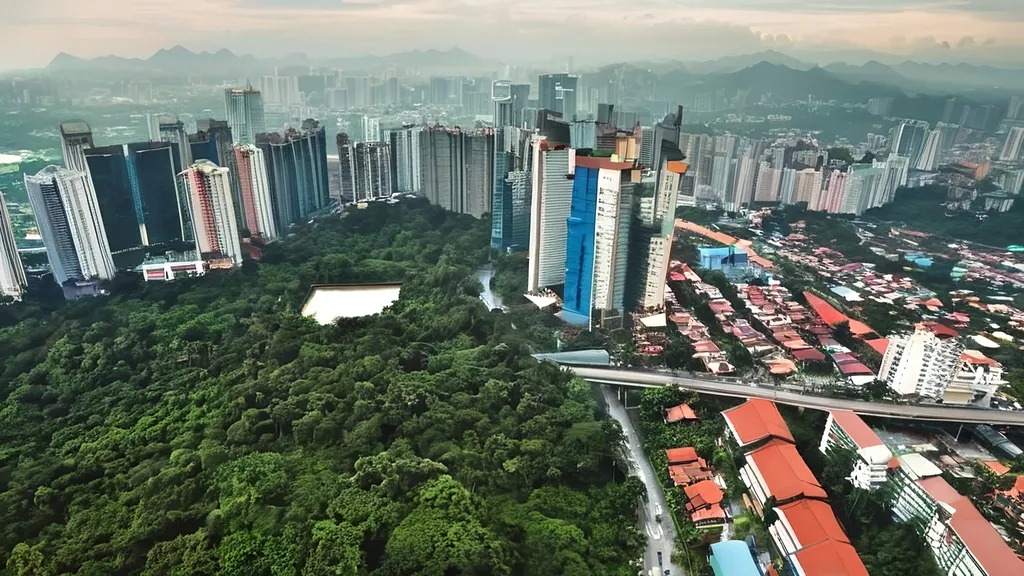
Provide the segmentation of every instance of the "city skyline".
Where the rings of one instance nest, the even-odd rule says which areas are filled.
[[[966,2],[959,0],[905,0],[849,5],[830,1],[809,6],[786,0],[759,1],[729,0],[722,2],[641,0],[627,16],[609,2],[565,3],[556,9],[532,0],[509,6],[488,0],[462,3],[457,10],[438,0],[354,0],[346,3],[318,0],[291,5],[272,0],[181,0],[171,6],[149,0],[126,5],[108,0],[82,5],[63,0],[44,0],[21,7],[0,25],[0,69],[42,68],[60,51],[89,58],[112,54],[143,59],[160,49],[183,43],[196,50],[230,49],[263,57],[298,52],[319,56],[354,56],[422,49],[445,49],[452,46],[450,30],[460,30],[459,45],[488,59],[508,55],[500,47],[511,41],[522,47],[520,59],[578,56],[617,60],[625,58],[705,59],[775,48],[792,53],[868,51],[958,61],[1019,61],[1019,30],[1024,18],[1024,6],[1012,0]],[[568,47],[552,52],[539,41],[554,34],[576,38]],[[40,36],[52,39],[45,44],[29,40]],[[192,17],[199,9],[207,16],[201,20]],[[223,21],[232,22],[230,31],[224,30]],[[158,18],[160,27],[149,25]]]

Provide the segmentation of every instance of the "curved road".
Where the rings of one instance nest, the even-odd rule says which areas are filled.
[[[1024,412],[992,410],[934,405],[892,404],[813,396],[778,389],[768,385],[761,386],[723,382],[677,375],[613,369],[566,366],[581,378],[595,383],[642,387],[659,387],[673,385],[698,392],[724,396],[767,399],[780,403],[822,410],[845,409],[864,415],[906,419],[968,423],[1024,426]]]
[[[671,562],[676,535],[675,529],[663,491],[652,466],[644,451],[637,433],[624,407],[610,386],[601,386],[602,391],[610,416],[619,422],[625,436],[630,459],[629,465],[632,473],[637,475],[643,482],[647,491],[647,500],[643,505],[641,517],[648,543],[644,555],[644,574],[648,575],[652,569],[659,575],[663,575],[665,570],[669,570],[670,576],[681,576],[685,574]],[[662,522],[658,522],[656,518],[658,514],[662,514]],[[658,557],[660,551],[663,560],[659,566]]]
[[[480,297],[488,307],[490,311],[497,308],[504,310],[505,307],[500,297],[491,290],[490,282],[494,274],[494,269],[491,263],[476,270],[475,274],[476,278],[480,281],[483,287]]]

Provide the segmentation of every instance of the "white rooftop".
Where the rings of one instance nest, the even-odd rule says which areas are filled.
[[[314,286],[310,295],[303,307],[301,312],[303,316],[312,317],[322,325],[330,324],[339,318],[362,317],[380,313],[399,298],[401,284],[379,284],[377,285],[360,285]]]
[[[901,469],[907,471],[913,479],[923,478],[941,475],[941,471],[937,466],[922,455],[916,453],[912,453],[898,457]]]

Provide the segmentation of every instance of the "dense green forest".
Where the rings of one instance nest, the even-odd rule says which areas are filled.
[[[424,574],[634,575],[644,540],[636,528],[636,506],[644,485],[614,472],[621,430],[604,417],[588,385],[529,357],[529,351],[551,347],[553,332],[537,312],[490,313],[481,301],[471,267],[486,261],[489,225],[417,201],[352,212],[343,218],[319,221],[268,247],[260,264],[248,262],[240,270],[162,285],[125,277],[112,284],[110,297],[59,305],[36,301],[6,306],[0,316],[0,575],[377,575]],[[402,281],[401,298],[383,314],[321,326],[296,314],[312,283]]]

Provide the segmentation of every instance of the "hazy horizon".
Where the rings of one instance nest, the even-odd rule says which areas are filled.
[[[537,0],[521,0],[513,5],[493,0],[180,0],[172,4],[156,0],[73,2],[69,0],[38,0],[20,5],[0,23],[0,69],[44,68],[60,51],[84,58],[112,55],[145,59],[158,50],[180,44],[194,51],[228,49],[237,54],[251,54],[263,58],[302,52],[315,59],[458,47],[483,57],[513,63],[574,57],[578,63],[648,59],[696,61],[773,49],[807,60],[865,60],[877,55],[933,61],[1016,64],[1024,62],[1024,3],[1017,0],[863,0],[854,4],[825,0],[813,5],[795,0],[636,0],[627,7],[604,0],[566,0],[554,8]]]

